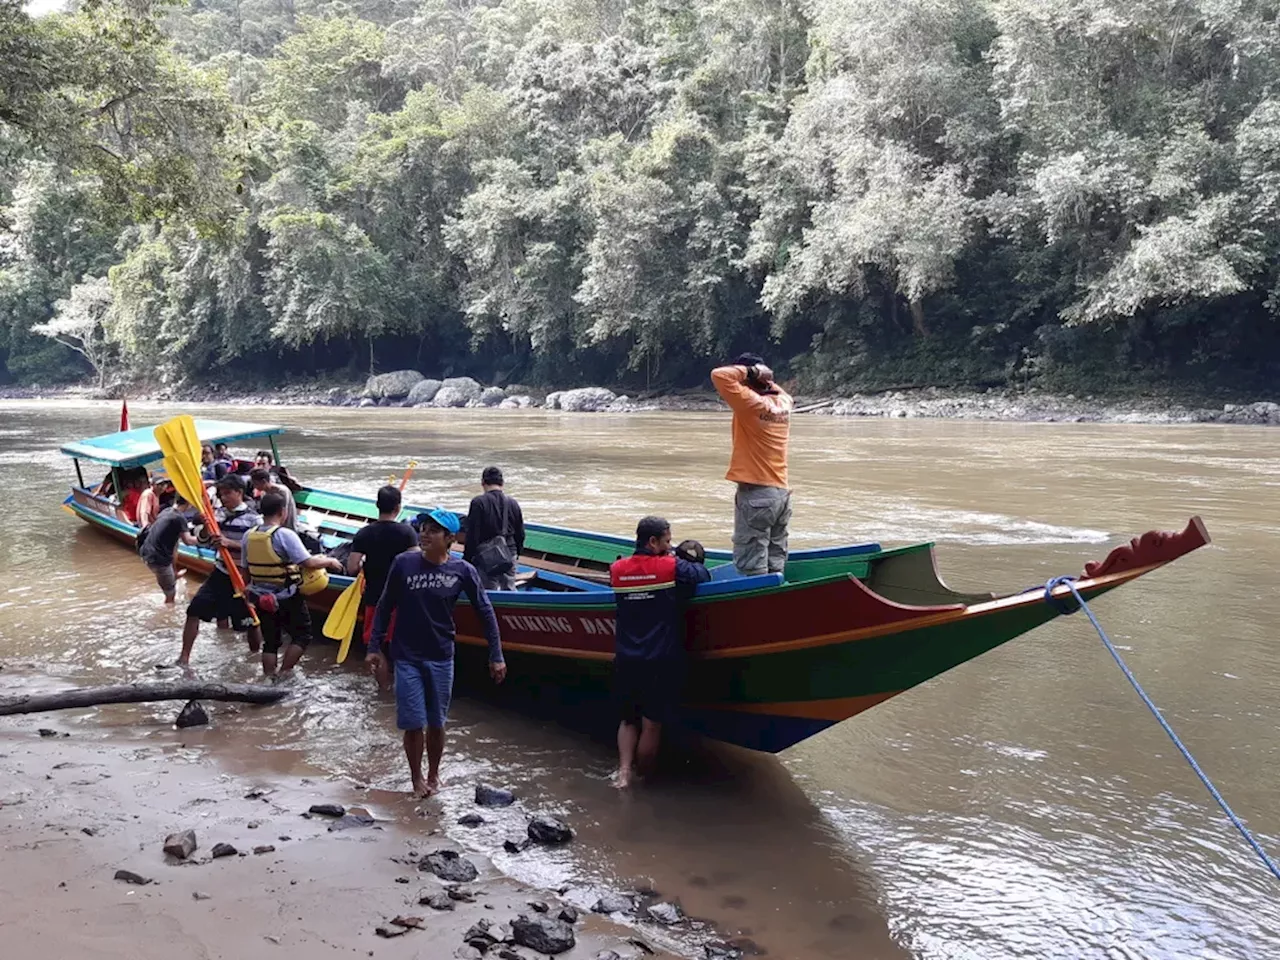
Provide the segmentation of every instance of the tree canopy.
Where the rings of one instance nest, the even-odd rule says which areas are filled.
[[[84,376],[186,379],[400,366],[529,382],[683,386],[702,381],[708,365],[746,347],[762,351],[807,387],[1030,382],[1111,387],[1167,380],[1256,390],[1280,371],[1280,20],[1273,5],[1246,0],[300,0],[83,0],[67,12],[32,18],[16,0],[0,3],[0,381]]]

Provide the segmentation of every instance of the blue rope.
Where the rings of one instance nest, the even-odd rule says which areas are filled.
[[[1047,582],[1044,594],[1046,601],[1064,613],[1071,613],[1078,609],[1083,609],[1107,649],[1130,683],[1231,822],[1257,854],[1269,871],[1280,881],[1280,870],[1229,805],[1139,683],[1124,661],[1075,585],[1075,577],[1061,576]],[[1059,599],[1052,596],[1053,590],[1060,585],[1067,585],[1079,607],[1064,606],[1065,598]]]

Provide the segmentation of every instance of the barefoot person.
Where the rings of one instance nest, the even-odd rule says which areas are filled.
[[[246,633],[250,651],[258,652],[261,642],[261,629],[256,625],[244,599],[236,596],[232,581],[219,552],[215,567],[189,604],[182,637],[182,650],[177,663],[181,666],[188,666],[200,623],[215,620],[227,620],[236,631]],[[230,473],[217,482],[216,491],[221,507],[217,515],[222,534],[222,545],[226,547],[233,560],[238,562],[244,535],[259,524],[260,516],[245,503],[243,484],[238,476]]]
[[[686,540],[675,555],[671,551],[671,529],[666,519],[650,515],[638,522],[635,554],[613,562],[609,571],[617,603],[615,653],[613,673],[614,695],[621,713],[617,737],[620,764],[614,785],[623,790],[631,785],[636,767],[647,768],[656,756],[663,726],[672,721],[680,703],[686,669],[683,606],[697,584],[711,580],[700,543]]]
[[[385,485],[378,490],[376,500],[379,516],[356,533],[353,539],[346,566],[347,575],[354,576],[363,569],[365,579],[361,605],[360,621],[363,625],[361,638],[367,647],[373,628],[376,606],[382,595],[387,576],[393,562],[400,554],[418,548],[418,534],[409,524],[398,520],[402,504],[402,494],[395,486]],[[394,633],[394,614],[388,628],[388,633]],[[379,683],[385,683],[385,678],[379,678]]]
[[[312,640],[312,623],[305,599],[299,591],[302,570],[319,568],[341,573],[343,569],[341,562],[334,558],[309,553],[296,532],[286,526],[287,508],[285,498],[275,491],[268,491],[261,498],[262,524],[247,533],[244,539],[243,558],[257,605],[263,638],[262,665],[264,675],[269,677],[277,674],[277,656],[285,633],[290,638],[279,674],[289,674]]]
[[[732,454],[726,479],[737,483],[733,545],[734,564],[744,576],[784,571],[788,545],[788,528],[792,513],[787,464],[790,417],[793,406],[792,398],[774,382],[773,373],[756,354],[746,353],[738,357],[733,364],[712,370],[711,377],[714,387],[732,410]]]
[[[386,666],[382,650],[394,612],[396,620],[390,636],[395,649],[394,678],[398,726],[401,730],[415,794],[426,797],[439,790],[439,767],[443,753],[445,725],[453,687],[455,622],[452,613],[459,595],[465,593],[483,623],[488,647],[490,676],[500,684],[506,675],[497,619],[474,566],[450,555],[450,548],[460,527],[458,515],[438,509],[418,515],[414,522],[419,535],[420,551],[400,554],[391,565],[377,608],[366,659],[373,674],[380,677]],[[424,779],[422,768],[424,745],[429,767]]]
[[[185,513],[186,503],[180,496],[175,496],[173,504],[160,512],[152,523],[139,550],[139,555],[152,573],[164,595],[166,604],[175,603],[177,575],[174,565],[174,559],[179,541],[193,547],[198,542],[192,533]]]

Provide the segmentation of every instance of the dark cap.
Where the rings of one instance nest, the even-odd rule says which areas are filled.
[[[764,359],[758,354],[750,352],[746,352],[741,354],[733,361],[733,365],[737,365],[749,367],[753,366],[762,365],[765,363]]]

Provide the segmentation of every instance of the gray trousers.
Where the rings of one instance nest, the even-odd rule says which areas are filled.
[[[784,488],[739,483],[735,500],[735,520],[733,538],[733,563],[744,576],[784,571],[788,544],[788,527],[792,514],[790,491]]]
[[[479,573],[481,582],[486,591],[495,590],[515,590],[515,586],[514,571],[493,576],[477,571]]]

